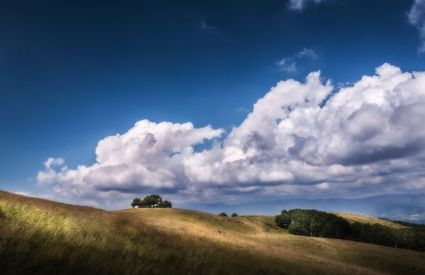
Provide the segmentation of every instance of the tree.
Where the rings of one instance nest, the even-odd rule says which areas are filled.
[[[219,214],[219,216],[226,217],[228,217],[228,215],[224,212],[223,212]]]
[[[155,208],[157,207],[163,202],[161,197],[159,195],[153,194],[148,196],[147,196],[143,199],[142,203],[144,207],[151,208]]]
[[[231,217],[237,217],[239,215],[236,213],[232,213]]]
[[[136,208],[140,208],[142,204],[142,200],[140,198],[137,198],[133,199],[133,200],[131,204],[132,209],[133,208],[138,207]]]

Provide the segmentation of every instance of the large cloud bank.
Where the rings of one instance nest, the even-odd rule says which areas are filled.
[[[214,129],[210,126],[196,128],[190,123],[153,122],[146,120],[139,121],[126,133],[107,137],[99,141],[96,150],[96,162],[91,165],[82,165],[69,169],[62,159],[51,158],[45,162],[45,169],[39,172],[37,178],[39,184],[50,185],[57,193],[75,198],[106,199],[121,194],[146,193],[156,191],[182,198],[196,198],[204,200],[236,200],[247,196],[259,199],[279,196],[320,197],[359,197],[376,194],[425,191],[425,185],[425,80],[425,72],[404,73],[397,67],[385,63],[376,69],[376,75],[364,76],[351,86],[335,89],[330,81],[321,81],[320,72],[311,72],[303,83],[291,79],[280,82],[256,102],[252,110],[240,125],[227,134],[221,129]]]

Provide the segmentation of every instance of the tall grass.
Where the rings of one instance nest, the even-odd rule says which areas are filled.
[[[37,201],[11,200],[4,199],[10,195],[0,194],[0,265],[2,274],[15,273],[73,274],[80,273],[135,274],[234,274],[284,273],[276,259],[253,255],[237,248],[231,248],[199,238],[185,239],[177,235],[165,234],[129,215],[108,212],[86,207],[69,206]]]
[[[249,216],[232,218],[222,217],[199,212],[175,209],[134,209],[112,212],[86,207],[68,205],[44,200],[23,197],[0,191],[0,274],[160,274],[342,274],[374,274],[378,272],[398,273],[403,274],[412,273],[425,274],[424,253],[345,241],[305,237],[292,235],[274,225],[273,217],[257,216]]]

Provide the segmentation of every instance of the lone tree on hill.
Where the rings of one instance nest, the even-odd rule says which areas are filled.
[[[166,200],[162,200],[161,196],[160,196],[156,194],[151,194],[153,195],[146,196],[143,200],[139,198],[135,198],[130,205],[134,208],[172,208],[172,204],[171,202]]]

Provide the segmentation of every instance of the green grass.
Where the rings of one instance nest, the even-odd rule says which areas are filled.
[[[261,216],[242,216],[234,218],[227,218],[200,212],[178,209],[130,209],[110,212],[93,208],[69,205],[0,192],[0,265],[2,274],[20,274],[25,273],[56,274],[94,273],[115,274],[372,274],[380,273],[411,274],[425,274],[425,253],[348,241],[292,235],[275,226],[273,217]]]

